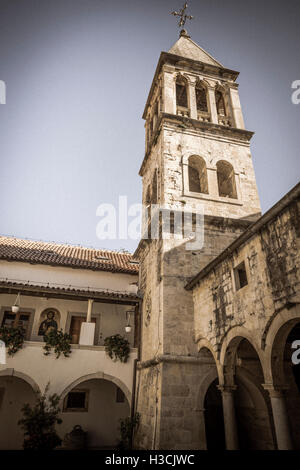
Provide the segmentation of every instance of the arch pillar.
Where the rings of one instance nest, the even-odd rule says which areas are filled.
[[[234,386],[218,386],[218,388],[221,392],[222,396],[224,423],[225,432],[226,448],[228,450],[238,450],[239,447],[238,442],[238,437],[236,420],[236,416],[234,402],[234,396],[233,392],[238,387]]]
[[[278,450],[292,450],[293,446],[292,441],[286,406],[286,402],[283,388],[276,388],[271,384],[263,384],[264,389],[268,391],[270,398],[276,436]]]
[[[196,81],[190,79],[188,82],[188,89],[189,97],[188,97],[190,112],[190,117],[193,119],[197,119],[197,112],[196,97],[196,93],[195,89]]]
[[[211,86],[209,86],[208,89],[208,101],[211,118],[211,122],[217,124],[218,124],[218,117],[216,104],[215,93],[215,88]]]

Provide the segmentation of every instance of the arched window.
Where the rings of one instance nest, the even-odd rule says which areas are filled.
[[[153,129],[153,133],[156,129],[158,120],[158,102],[157,100],[154,106],[153,119],[153,125],[152,123]]]
[[[226,110],[224,96],[222,91],[218,90],[215,91],[215,96],[217,112],[219,116],[226,116]]]
[[[219,161],[217,164],[217,176],[218,184],[219,196],[223,197],[227,197],[237,199],[237,193],[233,166],[229,163],[225,161]]]
[[[178,75],[176,82],[176,102],[177,106],[185,108],[188,108],[187,87],[187,84],[185,79],[183,77],[179,76]]]
[[[146,192],[145,201],[145,205],[147,206],[151,204],[151,190],[150,185],[149,185]]]
[[[155,169],[152,181],[152,204],[157,204],[158,200],[158,196],[157,191],[158,191],[157,178],[157,169]]]
[[[144,220],[144,224],[146,228],[147,228],[151,220],[151,190],[150,183],[147,189],[145,197],[145,204],[143,216]],[[148,231],[148,236],[149,234],[149,229]]]
[[[205,86],[200,82],[198,81],[196,84],[195,90],[196,94],[196,99],[197,111],[201,113],[202,112],[206,113],[208,112],[207,93]]]
[[[188,167],[189,187],[189,191],[192,192],[208,194],[208,185],[206,165],[204,159],[198,156],[190,156],[188,162]]]

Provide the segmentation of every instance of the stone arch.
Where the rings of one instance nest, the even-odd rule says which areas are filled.
[[[227,197],[233,199],[237,199],[237,190],[235,178],[235,173],[232,164],[227,161],[223,160],[219,160],[216,165],[217,169],[218,192],[220,197]]]
[[[206,338],[202,338],[197,342],[198,352],[199,356],[201,356],[201,351],[204,349],[208,349],[210,352],[215,362],[216,368],[217,368],[218,376],[220,384],[224,383],[223,382],[223,368],[218,358],[216,350],[209,340],[205,339]]]
[[[186,110],[189,108],[188,89],[189,84],[187,78],[181,74],[177,74],[175,80],[175,92],[176,102],[177,114],[181,114],[180,109]]]
[[[208,183],[207,170],[206,163],[204,158],[198,155],[190,155],[187,160],[188,168],[189,187],[189,191],[192,192],[207,194],[209,193],[208,188]]]
[[[209,349],[217,364],[217,355],[215,347],[212,345],[210,341],[205,338],[202,338],[197,341],[198,350],[199,354],[203,348],[205,348]]]
[[[60,407],[62,411],[62,418],[61,435],[65,435],[70,432],[75,425],[80,425],[87,434],[87,448],[116,447],[120,439],[120,420],[130,417],[131,401],[131,395],[125,384],[120,379],[102,372],[97,373],[89,374],[79,377],[67,386],[60,395]]]
[[[300,340],[300,307],[299,304],[289,309],[285,309],[276,315],[270,326],[266,339],[266,349],[268,377],[266,381],[267,387],[276,392],[280,397],[282,405],[285,410],[285,414],[288,425],[288,429],[290,436],[290,447],[278,447],[281,448],[289,448],[294,447],[296,451],[300,449],[300,365],[293,360],[293,353],[298,351],[292,348],[292,342]]]
[[[205,397],[209,387],[214,381],[214,380],[218,379],[218,373],[216,369],[212,369],[203,377],[199,385],[199,389],[198,394],[196,400],[196,409],[203,409],[204,407],[204,403]]]
[[[237,389],[235,393],[235,405],[238,424],[240,449],[271,450],[275,449],[275,431],[273,426],[271,405],[267,393],[255,375],[249,371],[237,366],[236,379]],[[244,416],[247,411],[248,415]],[[251,415],[252,419],[248,419]]]
[[[18,424],[19,420],[23,418],[22,407],[27,403],[31,406],[35,405],[37,396],[37,392],[40,392],[39,388],[35,381],[29,376],[12,368],[8,368],[0,371],[1,406],[0,409],[0,419],[1,425],[5,431],[0,433],[0,450],[20,450],[23,448],[24,438],[24,431]]]
[[[106,374],[102,372],[98,372],[98,373],[89,374],[84,376],[82,376],[74,381],[66,387],[60,395],[60,401],[62,406],[64,399],[69,392],[83,382],[94,379],[101,379],[106,380],[113,383],[122,390],[129,404],[130,407],[131,405],[131,394],[129,390],[125,384],[119,379],[113,376]]]
[[[239,443],[241,449],[274,449],[274,432],[272,427],[271,414],[271,409],[267,392],[264,388],[266,371],[265,370],[265,360],[264,353],[260,348],[254,334],[249,333],[243,326],[231,328],[224,340],[221,348],[220,359],[223,367],[224,381],[224,387],[233,392],[234,398],[235,411],[238,434],[240,442]]]
[[[206,82],[198,78],[195,85],[195,90],[196,104],[197,112],[202,113],[208,113],[209,111],[208,91]]]
[[[266,375],[266,383],[273,383],[274,378],[278,380],[278,372],[280,376],[283,372],[277,371],[277,378],[273,375],[274,363],[274,354],[277,352],[280,345],[288,336],[289,333],[292,329],[300,320],[300,306],[299,304],[289,309],[285,309],[278,313],[267,327],[264,334],[265,338]]]
[[[246,339],[250,344],[256,352],[260,362],[264,376],[265,376],[265,360],[263,350],[262,352],[260,348],[255,337],[248,330],[241,326],[237,326],[228,331],[227,335],[224,338],[221,346],[220,355],[220,362],[224,373],[226,367],[229,368],[227,372],[231,369],[229,376],[230,380],[232,380],[231,374],[233,373],[234,361],[236,352],[242,340]]]
[[[221,392],[218,390],[219,380],[219,372],[217,366],[217,362],[214,355],[211,350],[213,348],[207,348],[203,344],[199,351],[198,356],[203,359],[207,359],[203,365],[202,373],[197,384],[198,390],[195,396],[195,411],[197,414],[197,421],[199,425],[200,449],[221,449],[225,448],[224,421]]]
[[[215,88],[215,97],[217,112],[218,116],[225,117],[228,115],[228,112],[226,108],[226,98],[225,100],[226,94],[225,89],[219,85]]]
[[[29,376],[28,375],[14,369],[6,368],[8,369],[1,370],[0,372],[0,376],[16,377],[23,380],[25,382],[29,385],[30,385],[34,392],[39,393],[41,392],[40,388],[36,382]]]

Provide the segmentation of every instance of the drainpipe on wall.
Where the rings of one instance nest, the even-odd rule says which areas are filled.
[[[137,359],[134,360],[133,373],[132,397],[131,408],[131,422],[133,421],[136,409],[136,393],[137,371],[137,365],[140,360],[141,342],[141,321],[142,303],[142,299],[141,299],[136,307],[135,314],[135,319],[137,315],[138,317],[138,323],[137,328],[138,326],[137,343],[137,348],[138,350]],[[133,448],[134,433],[134,429],[132,429],[132,432],[130,442],[130,447]],[[137,397],[138,399],[138,395],[137,393]],[[136,326],[136,321],[135,324]]]

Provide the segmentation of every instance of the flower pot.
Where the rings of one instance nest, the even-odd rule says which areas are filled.
[[[126,333],[130,333],[132,329],[133,328],[129,325],[125,326],[125,331]]]
[[[77,450],[84,449],[86,448],[87,438],[87,432],[83,431],[80,425],[76,425],[71,432],[65,435],[63,442],[63,448],[73,450]]]
[[[19,306],[15,305],[13,305],[12,308],[12,312],[14,313],[18,313],[20,308]]]

